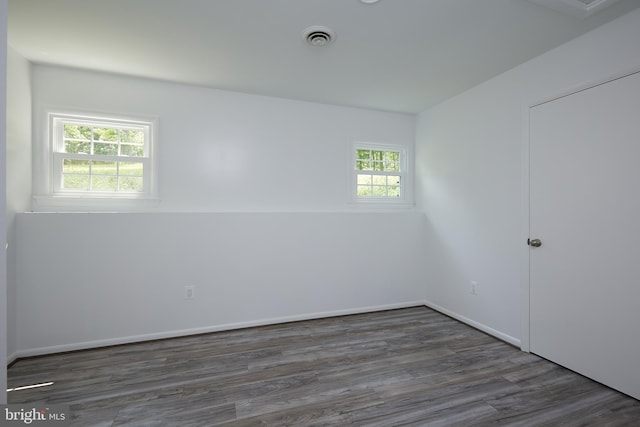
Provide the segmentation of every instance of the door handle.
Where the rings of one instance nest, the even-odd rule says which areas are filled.
[[[527,242],[528,245],[534,247],[539,247],[543,244],[542,243],[540,239],[528,239]]]

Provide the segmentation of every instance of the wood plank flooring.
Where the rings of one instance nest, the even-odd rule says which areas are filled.
[[[299,322],[126,345],[18,360],[8,371],[9,387],[54,381],[52,386],[9,393],[9,403],[70,404],[74,426],[355,426],[640,426],[640,402],[531,354],[524,353],[509,345],[425,307],[405,309]]]

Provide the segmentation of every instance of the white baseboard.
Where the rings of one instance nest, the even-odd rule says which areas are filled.
[[[436,304],[426,301],[425,300],[425,305],[430,308],[455,319],[461,322],[473,327],[497,338],[521,349],[521,340],[501,332],[483,324],[451,311]]]
[[[215,325],[203,327],[169,331],[108,339],[89,341],[21,350],[9,355],[7,363],[9,364],[20,358],[93,348],[170,338],[230,330],[307,320],[340,316],[412,307],[425,306],[437,311],[484,332],[519,348],[521,344],[520,340],[440,306],[431,302],[422,300],[391,304],[313,313],[254,320],[250,321]]]
[[[11,364],[18,359],[18,353],[13,353],[9,355],[8,354],[7,361],[7,365],[9,365]]]
[[[20,350],[12,355],[13,360],[20,358],[101,347],[177,337],[230,330],[307,320],[340,316],[420,306],[424,306],[425,302],[421,300],[390,304],[386,305],[372,306],[306,314],[302,314],[233,323],[214,325],[203,327],[169,331],[108,339],[89,341]]]

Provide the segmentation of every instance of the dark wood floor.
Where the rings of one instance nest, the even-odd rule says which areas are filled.
[[[52,386],[9,393],[9,403],[71,404],[72,425],[83,426],[308,426],[325,425],[348,426],[484,426],[497,425],[536,426],[640,426],[640,402],[533,355],[528,354],[425,307],[308,321],[104,348],[19,360],[8,371],[10,387],[53,381]]]

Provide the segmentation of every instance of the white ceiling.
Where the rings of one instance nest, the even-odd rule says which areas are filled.
[[[416,114],[423,110],[640,6],[639,0],[623,0],[591,17],[579,19],[524,0],[385,0],[368,5],[356,0],[9,0],[9,45],[31,61],[97,70],[271,96]],[[313,25],[329,26],[338,34],[335,43],[323,48],[307,46],[301,36],[303,29]]]

